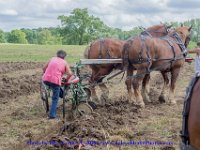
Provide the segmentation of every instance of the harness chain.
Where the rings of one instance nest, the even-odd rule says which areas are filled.
[[[102,59],[103,55],[102,51],[103,47],[106,48],[106,55],[107,53],[106,58],[108,59],[112,58],[111,54],[110,53],[110,49],[106,47],[105,42],[105,40],[103,39],[100,40],[99,54],[98,58],[101,59]]]
[[[146,49],[147,61],[149,64],[146,72],[149,72],[150,73],[151,60],[150,53],[149,55],[150,50],[148,46],[146,44]],[[152,37],[152,35],[148,32],[147,31],[145,32],[149,35],[148,36]],[[143,40],[142,38],[143,44],[145,42],[145,40],[144,42],[145,38],[143,34]]]
[[[173,58],[171,62],[170,60],[171,66],[172,68],[173,61],[177,60],[176,59],[176,53],[175,52],[173,43],[167,38],[166,39],[166,35],[164,38],[160,38],[167,41],[170,46],[174,57]]]

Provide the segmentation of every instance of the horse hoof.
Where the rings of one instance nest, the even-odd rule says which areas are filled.
[[[133,104],[137,104],[138,103],[134,100],[128,100],[128,102]]]
[[[177,104],[176,101],[172,101],[171,100],[170,105],[176,105]]]
[[[151,103],[151,100],[148,98],[147,98],[143,100],[147,103]]]
[[[163,95],[160,95],[159,98],[159,102],[161,103],[165,103],[166,101]]]
[[[101,95],[100,99],[101,101],[101,105],[103,105],[104,106],[108,100],[108,96],[102,95]]]
[[[145,108],[145,106],[144,102],[140,102],[142,103],[139,103],[139,107],[141,108]]]
[[[144,102],[149,103],[151,103],[151,101],[148,95],[149,94],[142,94],[142,95]]]
[[[91,100],[97,104],[100,104],[102,102],[97,98],[91,98]]]
[[[127,99],[129,103],[136,103],[136,101],[133,96],[128,96],[130,95],[126,96],[126,100]]]

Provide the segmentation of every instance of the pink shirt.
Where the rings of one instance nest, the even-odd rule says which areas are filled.
[[[63,75],[66,71],[66,61],[58,57],[53,57],[49,62],[44,74],[42,78],[43,81],[47,81],[58,85],[61,85],[61,79]]]

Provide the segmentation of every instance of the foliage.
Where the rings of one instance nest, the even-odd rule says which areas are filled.
[[[89,15],[87,9],[82,9],[76,8],[78,9],[74,9],[69,16],[65,16],[63,15],[58,17],[59,20],[61,20],[62,26],[61,30],[63,38],[63,44],[77,44],[81,45],[89,43],[90,41],[95,39],[101,36],[100,32],[101,33],[104,34],[105,32],[103,31],[107,31],[108,28],[99,18]]]
[[[192,26],[191,39],[191,41],[197,42],[200,41],[200,19],[193,19],[183,22],[171,22],[171,24],[175,27],[181,26],[181,24],[185,26]]]
[[[8,37],[8,40],[6,40],[10,43],[14,43],[27,44],[28,42],[26,38],[26,35],[23,31],[19,30],[12,30]]]
[[[38,34],[37,30],[33,29],[32,30],[30,29],[21,29],[21,31],[22,31],[26,34],[26,38],[29,44],[38,44]]]
[[[0,32],[0,43],[4,43],[5,41],[5,36],[3,31],[1,29]]]

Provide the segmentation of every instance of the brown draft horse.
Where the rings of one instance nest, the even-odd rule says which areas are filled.
[[[97,40],[90,44],[90,46],[86,49],[84,53],[84,57],[88,59],[114,59],[121,58],[121,54],[123,46],[125,42],[125,41],[120,40],[116,39],[106,38],[105,39],[101,39]],[[100,99],[106,101],[106,98],[107,100],[109,94],[109,90],[108,89],[104,83],[101,83],[105,76],[111,73],[114,69],[118,69],[122,70],[122,65],[120,64],[102,64],[98,65],[89,65],[92,70],[92,74],[90,78],[91,91],[91,95],[92,99],[98,102],[99,101],[102,105],[102,102],[100,102],[97,96],[95,88],[96,85],[100,85],[99,86],[102,92],[101,97]]]
[[[200,148],[200,118],[199,120],[200,112],[200,108],[199,110],[200,104],[200,98],[199,100],[200,94],[200,77],[196,77],[194,78],[193,78],[187,90],[184,103],[183,116],[183,121],[181,134],[182,140],[182,142],[180,146],[181,150],[199,150]]]
[[[169,99],[170,103],[177,104],[173,97],[174,95],[175,84],[181,67],[184,64],[186,53],[185,43],[188,43],[191,27],[180,27],[173,31],[166,36],[159,38],[151,37],[142,35],[138,37],[128,40],[124,45],[122,57],[123,59],[123,64],[125,68],[126,68],[128,72],[132,72],[133,68],[137,70],[136,77],[133,78],[132,83],[134,91],[134,94],[136,98],[136,102],[138,102],[141,107],[145,106],[143,99],[148,102],[150,101],[148,94],[149,90],[147,85],[150,78],[149,73],[154,70],[160,71],[164,79],[164,85],[161,94],[159,98],[160,101],[165,101]],[[169,81],[167,74],[167,72],[171,72],[170,97],[167,97],[167,92]],[[143,81],[142,88],[142,95],[140,89],[141,81]],[[132,78],[132,76],[129,77]]]
[[[84,53],[84,57],[88,59],[108,59],[121,58],[122,54],[122,50],[125,43],[125,41],[115,39],[107,38],[105,39],[101,39],[94,42],[90,44],[89,48],[86,49]],[[105,84],[102,83],[103,78],[107,75],[111,73],[114,69],[118,69],[122,70],[122,68],[123,68],[121,64],[115,65],[117,64],[104,64],[100,65],[89,65],[92,70],[92,75],[90,79],[92,95],[92,99],[98,101],[98,98],[95,89],[95,85],[98,84],[100,88],[102,90],[102,94],[100,99],[105,101],[108,97],[109,93],[109,91]],[[164,24],[159,24],[161,25],[156,25],[148,28],[142,33],[149,36],[156,37],[160,37],[168,34],[169,30],[171,27]],[[131,89],[131,82],[127,81],[126,80],[127,89]],[[101,83],[102,84],[99,84],[97,83]],[[126,79],[129,80],[131,79]]]

